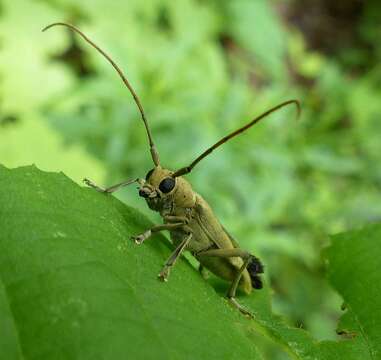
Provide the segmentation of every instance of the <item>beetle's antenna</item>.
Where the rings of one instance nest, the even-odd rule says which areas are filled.
[[[205,151],[192,162],[191,164],[176,171],[172,176],[175,177],[181,176],[190,173],[194,167],[194,166],[220,146],[236,136],[242,133],[254,125],[267,116],[283,107],[293,104],[297,107],[297,117],[299,117],[301,111],[300,104],[298,100],[288,100],[268,110],[252,120],[247,124],[240,128],[234,131],[221,139]]]
[[[100,53],[104,56],[117,72],[126,86],[129,90],[133,97],[136,104],[139,109],[141,116],[145,126],[149,142],[151,155],[155,166],[159,166],[160,162],[158,153],[155,145],[153,141],[149,126],[146,118],[144,110],[139,98],[131,85],[122,71],[119,67],[111,58],[107,53],[100,48],[91,40],[80,30],[73,25],[67,23],[61,22],[57,22],[49,25],[45,27],[42,31],[45,31],[55,26],[64,26],[69,28],[80,35],[80,36]]]

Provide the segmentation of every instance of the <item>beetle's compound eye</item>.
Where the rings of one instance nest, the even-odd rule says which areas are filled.
[[[168,193],[174,188],[175,184],[175,179],[171,177],[169,177],[162,180],[159,185],[159,190],[163,193]]]
[[[154,170],[155,169],[152,169],[148,171],[145,177],[145,180],[148,181],[149,177],[150,177]]]

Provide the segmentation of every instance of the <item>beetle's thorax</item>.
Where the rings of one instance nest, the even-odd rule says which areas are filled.
[[[185,210],[185,209],[194,207],[196,200],[196,196],[192,189],[191,185],[184,178],[180,177],[175,178],[172,176],[174,172],[158,166],[148,172],[145,183],[140,189],[139,194],[144,197],[150,209],[160,212],[161,216],[170,215],[177,215]]]

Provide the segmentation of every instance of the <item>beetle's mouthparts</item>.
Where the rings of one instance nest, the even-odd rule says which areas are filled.
[[[149,187],[144,186],[139,189],[139,196],[143,197],[144,198],[153,198],[157,197],[157,193],[154,189],[150,189]]]
[[[139,196],[144,197],[142,198],[146,198],[151,194],[145,190],[147,189],[141,188],[139,191]]]

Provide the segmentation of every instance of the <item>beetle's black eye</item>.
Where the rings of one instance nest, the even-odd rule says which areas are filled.
[[[147,181],[151,175],[153,173],[154,169],[150,169],[152,170],[149,170],[145,177],[146,182]]]
[[[159,187],[160,191],[164,193],[168,193],[169,192],[174,188],[175,184],[175,179],[171,177],[169,177],[164,179],[160,182]]]

